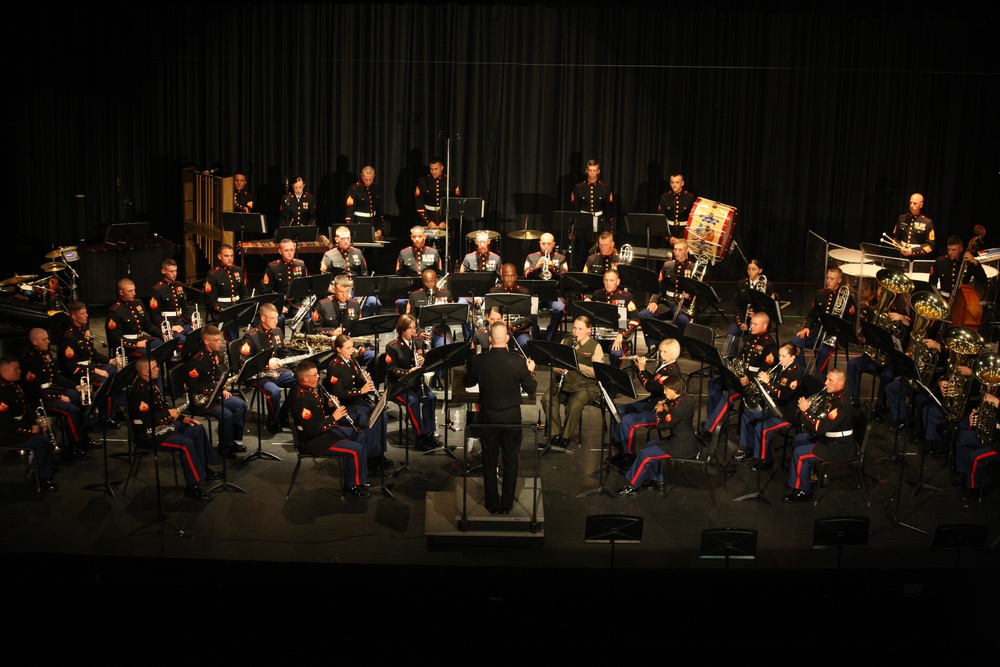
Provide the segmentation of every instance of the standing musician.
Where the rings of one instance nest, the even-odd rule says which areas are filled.
[[[932,286],[939,287],[942,296],[946,299],[951,299],[952,293],[955,289],[955,283],[964,259],[966,268],[962,278],[962,285],[971,284],[975,281],[985,285],[987,278],[985,271],[978,259],[968,252],[964,252],[965,246],[960,236],[952,235],[947,239],[947,250],[946,254],[937,258],[931,267],[929,281]]]
[[[810,397],[799,397],[797,405],[803,416],[803,422],[812,433],[806,432],[799,433],[793,440],[793,451],[787,483],[792,492],[784,497],[784,502],[795,503],[812,500],[811,473],[813,465],[818,461],[829,461],[837,463],[847,463],[855,457],[857,448],[853,434],[855,411],[853,406],[846,396],[846,377],[843,370],[835,368],[828,371],[825,383],[825,391]]]
[[[289,396],[290,412],[301,448],[313,456],[342,456],[348,461],[344,493],[356,497],[369,497],[366,447],[361,430],[351,425],[347,408],[340,405],[319,386],[319,372],[315,363],[305,360],[298,364],[295,373],[297,381]]]
[[[64,334],[60,347],[59,362],[61,372],[77,384],[89,372],[89,380],[95,388],[104,382],[113,380],[118,370],[108,356],[97,351],[89,326],[89,317],[86,306],[82,301],[73,301],[69,305],[70,326]],[[117,429],[118,425],[111,416],[114,412],[112,405],[125,406],[123,393],[114,397],[108,396],[108,401],[101,424],[110,429]]]
[[[212,495],[202,490],[198,485],[201,481],[222,479],[222,473],[208,468],[208,464],[216,462],[209,446],[204,428],[198,421],[190,417],[182,417],[179,411],[171,406],[156,383],[159,373],[157,361],[143,358],[136,362],[137,378],[128,393],[128,410],[137,446],[148,449],[156,448],[162,451],[181,452],[180,459],[186,482],[185,497],[206,502],[212,501]],[[167,433],[159,435],[155,432],[162,426]]]
[[[247,213],[252,212],[254,202],[252,193],[247,188],[247,177],[245,173],[236,171],[233,175],[234,199],[234,211],[237,212]]]
[[[801,367],[806,368],[804,352],[808,348],[816,348],[817,373],[821,378],[825,371],[833,347],[828,342],[831,334],[824,332],[824,340],[817,340],[818,334],[822,327],[820,313],[828,313],[852,322],[856,314],[855,302],[848,286],[844,284],[842,270],[838,267],[830,267],[826,273],[825,288],[817,291],[813,298],[810,310],[802,327],[789,342],[801,349],[798,362]]]
[[[762,371],[758,373],[757,378],[774,400],[780,410],[778,414],[769,413],[765,418],[763,410],[746,409],[743,414],[739,442],[740,449],[733,457],[734,462],[752,458],[757,461],[753,466],[753,470],[770,470],[773,466],[770,444],[770,440],[774,433],[790,425],[791,421],[796,415],[796,400],[801,394],[801,384],[804,371],[796,361],[799,351],[794,345],[787,343],[778,348],[778,363],[772,372]]]
[[[434,157],[429,161],[429,175],[424,176],[419,179],[414,193],[415,207],[425,226],[431,229],[446,229],[447,223],[445,216],[444,203],[446,192],[448,197],[461,197],[458,183],[454,178],[444,175],[444,164],[442,158]]]
[[[393,389],[397,381],[408,373],[418,372],[423,363],[425,341],[417,336],[417,320],[411,315],[402,315],[397,322],[395,329],[398,336],[386,346],[385,358],[387,391],[392,395]],[[424,387],[420,391],[410,390],[392,400],[407,407],[407,415],[416,433],[418,447],[427,450],[439,447],[440,443],[435,435],[436,425],[436,395]]]
[[[177,339],[179,346],[183,346],[187,334],[191,333],[192,329],[189,323],[190,313],[194,310],[187,301],[183,283],[177,281],[178,266],[175,260],[169,258],[162,261],[161,266],[162,280],[153,286],[149,299],[150,318],[153,323],[160,326],[164,316],[168,320],[173,337]]]
[[[632,464],[626,476],[628,483],[616,492],[620,495],[627,495],[635,493],[648,484],[655,489],[662,489],[664,485],[662,467],[662,463],[673,456],[681,458],[692,458],[697,454],[698,444],[693,425],[694,413],[694,403],[690,395],[685,392],[683,380],[677,376],[668,376],[663,383],[664,399],[658,402],[655,409],[656,427],[669,430],[670,434],[668,438],[651,442],[644,447]]]
[[[463,262],[459,270],[460,273],[473,272],[480,272],[498,274],[501,267],[501,260],[499,255],[490,251],[489,246],[490,243],[488,231],[481,231],[476,234],[475,242],[476,250],[464,256]]]
[[[688,257],[688,246],[686,241],[680,240],[673,245],[673,259],[665,261],[659,273],[659,294],[650,296],[647,306],[639,313],[639,317],[654,317],[660,320],[672,319],[683,333],[691,317],[685,312],[691,305],[693,299],[682,290],[680,278],[691,278],[696,264]],[[653,348],[658,342],[654,340],[646,340],[648,347]]]
[[[616,408],[622,420],[612,426],[612,447],[618,449],[619,453],[611,457],[610,461],[613,465],[630,466],[635,457],[635,433],[640,429],[654,426],[656,422],[655,409],[657,405],[664,397],[663,385],[669,377],[680,377],[680,370],[676,363],[681,351],[679,342],[674,339],[665,339],[658,344],[658,364],[652,372],[646,369],[648,358],[641,356],[635,357],[633,362],[637,370],[637,377],[644,390],[650,393],[646,400],[639,401]]]
[[[573,323],[571,335],[564,338],[561,343],[576,349],[579,370],[570,371],[560,368],[553,368],[554,379],[559,378],[558,386],[549,388],[543,397],[542,404],[547,420],[551,424],[549,445],[557,447],[568,448],[574,433],[579,426],[584,407],[593,402],[600,394],[592,364],[604,362],[604,352],[596,340],[591,337],[592,327],[590,317],[580,315]],[[560,421],[559,405],[565,405],[565,417]],[[557,391],[556,399],[552,399],[552,391]],[[555,408],[550,415],[550,407]]]
[[[42,491],[53,492],[58,491],[58,487],[53,481],[55,469],[54,460],[54,440],[45,434],[42,428],[36,421],[36,411],[28,402],[24,390],[20,385],[21,371],[19,361],[10,355],[0,356],[0,440],[7,445],[19,445],[25,450],[33,450],[34,454],[30,467],[37,471]]]
[[[219,264],[207,273],[205,287],[207,310],[216,317],[221,311],[247,297],[247,280],[244,271],[239,267],[234,265],[235,254],[233,246],[226,244],[222,244],[218,256]],[[238,334],[237,330],[226,331],[229,340],[234,340]]]
[[[510,352],[507,347],[509,335],[505,324],[498,322],[492,325],[490,331],[491,346],[489,351],[475,357],[469,362],[463,382],[466,387],[479,386],[478,418],[483,427],[478,430],[482,449],[485,507],[491,514],[509,514],[513,506],[517,480],[519,450],[522,438],[520,402],[522,390],[529,395],[536,391],[537,384],[534,374],[535,362]],[[501,457],[503,462],[502,492],[498,494],[497,483],[498,461]]]
[[[750,298],[750,291],[756,291],[766,293],[772,298],[776,298],[776,294],[768,291],[768,282],[763,270],[761,261],[757,259],[751,259],[746,266],[747,278],[738,282],[735,295],[735,321],[731,323],[726,336],[723,351],[723,356],[730,356],[736,353],[739,341],[749,325],[749,320],[753,313]]]
[[[744,339],[739,357],[744,374],[739,378],[742,386],[746,388],[751,384],[749,377],[763,371],[769,372],[777,363],[777,345],[768,332],[769,318],[768,313],[758,312],[752,316],[749,330]],[[708,417],[700,434],[707,438],[725,418],[730,408],[740,396],[740,392],[730,391],[724,379],[716,376],[709,384],[707,400]]]
[[[135,358],[145,355],[146,350],[157,347],[163,343],[161,330],[149,320],[147,312],[140,301],[135,299],[136,291],[134,283],[131,279],[123,278],[117,283],[118,301],[109,309],[105,326],[109,350],[115,350],[122,345],[128,356]]]
[[[570,201],[582,212],[592,216],[591,237],[591,244],[597,241],[599,233],[604,232],[614,233],[614,205],[613,194],[609,185],[598,179],[601,172],[599,160],[591,159],[587,162],[586,171],[586,179],[575,186],[571,194]]]
[[[208,402],[220,377],[228,372],[228,364],[225,360],[225,341],[221,331],[213,325],[206,325],[201,331],[202,348],[193,355],[188,363],[188,386],[192,401],[193,413],[201,415],[210,415],[220,421],[218,452],[228,459],[234,459],[238,453],[247,452],[242,442],[246,418],[247,404],[244,400],[231,394],[228,390],[222,387],[212,404]]]
[[[932,219],[920,214],[925,200],[922,194],[915,193],[910,196],[908,213],[900,215],[893,229],[892,236],[900,247],[900,255],[912,259],[919,259],[932,252],[935,239]]]
[[[320,266],[321,272],[328,273],[334,268],[343,270],[348,277],[368,275],[367,263],[361,250],[351,245],[352,241],[350,230],[346,226],[341,226],[336,229],[335,236],[335,246],[323,255]]]
[[[345,214],[345,223],[367,223],[371,225],[375,240],[379,241],[383,239],[384,219],[384,208],[382,186],[375,181],[376,173],[374,167],[366,164],[361,170],[360,179],[348,188],[346,199]]]
[[[280,358],[291,356],[291,351],[284,345],[282,335],[278,327],[278,315],[276,307],[270,303],[263,303],[260,307],[260,322],[258,327],[249,329],[245,332],[243,342],[239,349],[241,364],[262,350],[271,349],[272,355],[267,362],[267,369],[270,373],[261,377],[251,379],[248,384],[262,393],[266,399],[268,413],[266,427],[273,435],[279,433],[282,428],[281,422],[286,420],[288,414],[279,412],[280,404],[280,388],[292,388],[296,383],[294,372],[287,368],[281,368],[282,364]]]
[[[585,300],[605,303],[626,308],[627,317],[627,330],[617,332],[613,340],[604,340],[600,341],[605,352],[610,354],[612,365],[616,368],[621,367],[621,359],[626,347],[624,340],[633,333],[639,326],[639,321],[636,313],[637,309],[631,293],[620,289],[620,278],[617,269],[611,269],[605,273],[603,278],[604,288],[585,298]]]
[[[597,241],[598,252],[587,257],[583,270],[584,273],[594,273],[602,275],[609,270],[617,268],[620,260],[620,256],[615,250],[615,244],[612,232],[607,231],[600,234]]]
[[[666,216],[670,230],[668,240],[671,245],[683,238],[683,230],[690,216],[690,211],[696,198],[692,193],[684,189],[685,184],[683,175],[679,173],[669,175],[669,190],[662,195],[657,208],[657,212],[662,213]]]
[[[311,329],[324,335],[336,337],[350,330],[351,326],[359,319],[362,313],[360,304],[350,296],[353,284],[350,278],[345,275],[337,275],[331,284],[332,294],[319,302],[313,312],[311,322]],[[372,349],[358,347],[362,365],[367,367],[375,357]]]
[[[293,179],[292,193],[285,195],[280,207],[281,226],[289,226],[315,224],[316,208],[314,196],[305,191],[305,180],[300,176]]]
[[[377,389],[370,376],[364,370],[355,357],[355,349],[353,340],[345,334],[339,334],[334,341],[335,356],[330,361],[323,387],[336,398],[338,403],[348,409],[351,418],[362,430],[367,429],[365,438],[368,449],[368,471],[377,472],[383,468],[391,466],[392,462],[384,456],[387,448],[386,431],[387,416],[383,413],[375,425],[370,423],[370,416],[379,398]]]
[[[91,441],[88,437],[80,415],[81,404],[80,394],[75,387],[74,381],[60,372],[50,349],[49,333],[44,329],[35,327],[29,331],[30,348],[21,361],[21,368],[23,372],[23,384],[30,402],[36,406],[42,401],[48,411],[62,418],[66,426],[70,450],[68,454],[79,457],[85,457],[87,448],[101,448],[103,444]]]
[[[266,268],[261,282],[260,289],[261,294],[276,293],[287,293],[292,279],[309,276],[304,261],[295,258],[296,243],[290,239],[281,239],[278,245],[280,258],[269,263]],[[282,307],[281,314],[288,317],[294,317],[298,310],[297,305],[287,298]],[[279,326],[283,326],[283,319]]]
[[[527,256],[524,265],[524,279],[557,281],[564,271],[568,270],[565,256],[555,251],[555,238],[551,233],[545,232],[539,239],[540,250]],[[553,301],[539,304],[539,308],[548,308],[551,318],[545,334],[545,340],[553,341],[565,314],[566,305],[562,298],[557,298]]]
[[[501,284],[494,286],[486,294],[511,294],[530,295],[529,289],[517,284],[518,275],[516,267],[512,263],[502,264],[500,271]],[[508,322],[508,330],[510,335],[515,338],[518,344],[522,347],[527,344],[537,330],[537,317],[530,313],[526,315],[518,315],[512,320]]]

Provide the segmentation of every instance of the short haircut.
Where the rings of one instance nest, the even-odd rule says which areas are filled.
[[[161,263],[161,268],[166,269],[172,267],[176,268],[178,266],[176,261],[171,258],[165,258]]]
[[[592,159],[588,160],[587,165],[585,166],[590,167],[595,166],[599,168],[600,166],[600,161],[592,158]]]
[[[684,387],[684,381],[678,376],[671,375],[665,378],[662,386],[666,389],[670,389],[678,394],[683,393]]]
[[[67,307],[68,312],[72,315],[82,310],[86,309],[86,305],[84,302],[77,300],[69,303]]]
[[[344,274],[340,274],[334,277],[333,282],[334,286],[339,287],[353,287],[353,281],[350,276]]]
[[[209,324],[204,326],[202,330],[201,335],[202,340],[205,340],[209,338],[212,338],[223,335],[222,334],[221,330],[213,324]]]
[[[309,371],[317,368],[316,364],[310,360],[303,360],[296,365],[295,374],[297,379],[301,378]]]
[[[261,314],[268,313],[266,314],[278,316],[278,310],[274,303],[266,302],[261,305],[259,310]]]

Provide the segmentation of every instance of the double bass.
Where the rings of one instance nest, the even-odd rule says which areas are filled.
[[[950,297],[949,310],[949,319],[952,327],[965,326],[977,332],[982,320],[982,308],[979,295],[973,285],[964,283],[964,279],[967,263],[963,254],[963,260],[955,280]],[[981,225],[976,225],[973,230],[974,234],[966,249],[966,254],[972,254],[978,251],[979,246],[986,232],[985,228]]]

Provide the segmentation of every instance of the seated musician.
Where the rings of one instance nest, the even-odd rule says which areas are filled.
[[[319,333],[327,336],[336,337],[349,331],[351,327],[361,316],[361,308],[359,303],[350,297],[353,286],[352,279],[346,275],[337,275],[331,283],[331,295],[319,301],[312,314],[310,329],[315,333]],[[374,360],[375,352],[370,348],[359,347],[358,351],[360,363],[366,367]]]
[[[423,226],[415,226],[410,230],[411,246],[401,250],[396,263],[396,275],[403,277],[420,277],[426,269],[433,269],[439,273],[443,271],[443,263],[437,249],[426,245],[426,234]],[[400,299],[396,301],[398,313],[402,314],[406,312],[407,303],[406,299]]]
[[[192,409],[195,414],[208,414],[220,421],[218,452],[228,459],[234,459],[237,453],[246,452],[246,447],[242,444],[247,408],[247,404],[243,399],[233,395],[223,387],[219,390],[213,402],[209,403],[218,380],[227,374],[228,368],[225,349],[226,344],[221,331],[213,325],[207,325],[201,329],[202,348],[189,359],[188,382],[189,392],[192,398]]]
[[[767,291],[767,279],[763,272],[762,262],[757,259],[750,259],[746,267],[747,277],[738,282],[735,295],[735,321],[731,323],[726,336],[723,348],[723,356],[730,356],[737,353],[742,336],[749,326],[749,320],[753,313],[750,298],[750,291],[766,292],[772,298],[776,298],[776,294]]]
[[[299,363],[295,371],[296,383],[288,398],[290,416],[296,429],[301,448],[313,456],[340,456],[345,458],[347,463],[346,480],[344,491],[348,495],[359,497],[369,497],[368,485],[367,450],[359,429],[351,424],[347,408],[336,403],[320,386],[320,374],[315,363],[306,360]]]
[[[260,285],[260,294],[287,294],[292,279],[309,276],[304,261],[295,258],[296,248],[295,241],[285,238],[280,241],[278,245],[280,257],[267,265]],[[280,313],[279,328],[284,328],[284,317],[293,318],[298,311],[297,305],[290,300],[286,298]]]
[[[946,254],[937,258],[931,267],[929,281],[932,286],[939,287],[942,297],[953,302],[952,292],[955,291],[955,283],[964,260],[965,266],[960,286],[975,284],[984,285],[988,282],[985,270],[978,260],[971,253],[963,251],[965,247],[961,237],[952,234],[947,241],[947,250]],[[980,324],[974,317],[963,322],[954,322],[953,326]],[[978,303],[978,297],[973,293],[974,300]],[[979,309],[981,319],[981,307]]]
[[[844,284],[843,271],[837,267],[830,267],[826,274],[825,287],[817,291],[813,298],[810,310],[802,327],[789,342],[802,350],[797,363],[803,368],[807,368],[804,353],[806,349],[816,349],[816,375],[822,377],[826,369],[835,339],[829,332],[822,331],[821,313],[831,314],[852,322],[856,313],[855,302],[848,286]]]
[[[594,273],[602,275],[612,269],[616,269],[620,260],[620,255],[616,252],[613,234],[609,231],[605,231],[599,234],[597,246],[599,251],[587,257],[583,270],[584,273]]]
[[[637,310],[633,296],[627,291],[620,289],[620,278],[617,269],[610,269],[605,273],[603,278],[604,288],[586,297],[585,300],[605,303],[626,308],[627,315],[627,327],[625,331],[618,331],[612,339],[604,339],[600,340],[601,345],[610,356],[611,364],[616,368],[621,367],[621,360],[626,347],[625,339],[635,331],[639,325]]]
[[[681,458],[692,458],[698,453],[698,442],[693,428],[694,403],[690,395],[685,392],[683,380],[677,376],[667,376],[663,383],[664,398],[657,403],[654,414],[657,426],[662,429],[669,429],[669,437],[648,443],[635,458],[626,476],[628,483],[616,492],[621,495],[629,495],[637,492],[647,484],[656,489],[662,489],[664,484],[663,478],[662,463],[673,456]]]
[[[492,344],[490,337],[491,328],[494,323],[503,321],[503,315],[498,306],[493,306],[486,314],[483,322],[483,326],[477,329],[474,333],[469,345],[471,353],[480,353],[484,351],[489,350]]]
[[[537,331],[537,317],[530,313],[526,315],[517,315],[505,318],[508,322],[508,332],[511,337],[515,338],[518,344],[523,347],[533,336]],[[501,279],[501,284],[490,289],[486,294],[518,294],[528,296],[530,301],[530,294],[529,290],[517,284],[518,275],[516,267],[512,264],[508,263],[502,266],[500,271]]]
[[[555,251],[555,237],[547,232],[542,234],[539,240],[540,251],[529,254],[524,263],[524,278],[531,280],[541,280],[558,281],[563,272],[567,270],[566,257],[562,254]],[[545,340],[553,341],[564,316],[566,304],[560,297],[553,301],[539,303],[539,307],[548,309],[551,318],[545,334]]]
[[[348,335],[341,334],[336,337],[334,344],[336,355],[330,360],[323,386],[336,399],[338,403],[348,409],[349,414],[353,421],[366,432],[366,442],[368,449],[368,470],[373,473],[392,465],[392,461],[384,457],[387,448],[386,431],[387,418],[384,412],[375,424],[370,424],[370,416],[378,400],[379,395],[377,389],[370,376],[365,372],[355,356],[354,342]]]
[[[97,351],[94,338],[89,327],[89,315],[85,304],[79,300],[69,303],[70,326],[64,334],[59,351],[60,370],[78,385],[84,377],[89,377],[89,381],[95,389],[105,382],[113,380],[118,370],[109,357]],[[104,415],[98,423],[110,429],[117,429],[119,425],[112,417],[118,408],[125,408],[124,392],[115,396],[108,395],[107,405],[101,407]]]
[[[157,347],[163,343],[162,331],[149,320],[148,314],[141,302],[135,298],[136,293],[135,284],[131,279],[123,278],[117,283],[118,299],[109,309],[105,326],[109,350],[116,350],[122,346],[129,358],[134,359],[145,355],[147,350]]]
[[[824,391],[812,397],[799,397],[797,404],[808,431],[797,434],[792,443],[793,452],[786,486],[793,491],[784,497],[785,502],[794,503],[810,501],[813,497],[811,477],[813,465],[820,460],[841,463],[850,462],[857,455],[857,446],[853,432],[855,417],[854,407],[846,395],[846,376],[843,370],[834,367],[827,374]]]
[[[205,286],[206,308],[215,320],[224,309],[231,306],[247,296],[246,274],[241,267],[234,265],[235,253],[233,246],[223,243],[217,256],[219,261],[218,265],[209,271],[206,276]],[[228,340],[235,340],[238,335],[238,328],[225,331]]]
[[[6,445],[18,445],[26,451],[31,450],[34,455],[29,467],[37,471],[41,486],[41,490],[49,492],[59,491],[53,480],[55,470],[53,441],[46,435],[43,425],[36,423],[36,412],[20,384],[21,375],[20,362],[12,356],[6,355],[0,358],[0,405],[5,406],[0,412],[0,440]]]
[[[739,461],[751,458],[758,462],[753,464],[753,469],[769,470],[773,467],[770,440],[774,433],[790,425],[797,415],[797,400],[801,393],[801,384],[804,371],[796,361],[799,351],[794,345],[787,343],[778,348],[778,363],[772,371],[759,371],[757,378],[771,396],[780,410],[776,415],[766,404],[762,410],[746,409],[743,414],[739,440],[739,449],[732,460]]]
[[[934,458],[947,457],[951,452],[946,434],[954,424],[961,430],[968,422],[967,417],[972,407],[981,403],[976,394],[972,366],[981,349],[983,341],[978,333],[964,327],[953,327],[945,332],[943,338],[947,352],[941,354],[941,362],[937,367],[939,373],[933,386],[936,402],[921,391],[913,396],[914,410],[918,417],[918,433],[922,433],[927,453]]]
[[[648,399],[617,407],[622,422],[613,424],[611,445],[620,452],[609,460],[614,465],[628,467],[635,459],[635,435],[638,430],[654,426],[656,422],[654,409],[664,396],[663,385],[668,377],[680,377],[680,371],[676,362],[681,352],[680,343],[674,339],[665,339],[658,345],[658,363],[652,372],[646,369],[648,359],[643,356],[634,357],[634,363],[637,370],[638,381],[649,394]]]
[[[393,400],[407,407],[407,416],[413,427],[417,440],[417,446],[425,451],[441,446],[435,434],[436,426],[436,397],[434,392],[418,384],[418,389],[409,389],[397,397],[393,391],[399,380],[408,373],[419,372],[422,365],[425,342],[417,333],[417,321],[412,315],[401,315],[395,328],[398,337],[387,345],[385,354],[387,391]]]
[[[148,302],[151,321],[162,329],[162,323],[165,317],[172,337],[178,340],[178,346],[183,347],[187,335],[193,331],[189,320],[195,308],[187,301],[184,284],[177,280],[178,266],[175,260],[169,258],[162,261],[161,266],[162,280],[153,286]]]
[[[996,418],[1000,398],[988,392],[983,397],[979,407],[974,410],[970,417],[970,428],[960,429],[956,441],[955,461],[956,471],[962,475],[965,491],[962,500],[967,505],[976,502],[983,479],[984,469],[989,462],[996,461],[1000,451],[997,446],[997,428],[1000,424]],[[982,425],[979,420],[987,420]]]
[[[287,422],[287,411],[280,411],[281,388],[292,388],[296,383],[294,372],[287,368],[282,368],[281,356],[290,357],[292,353],[284,344],[281,332],[278,328],[278,310],[272,303],[263,303],[260,307],[260,322],[258,327],[250,328],[245,332],[242,344],[239,349],[241,364],[263,350],[270,349],[272,353],[263,372],[249,381],[248,386],[260,391],[266,399],[267,413],[266,427],[273,435],[282,431],[282,422]]]
[[[695,263],[689,259],[687,241],[677,240],[673,247],[673,259],[665,261],[659,273],[659,294],[651,295],[647,307],[638,313],[639,317],[652,317],[661,320],[671,320],[675,322],[682,333],[691,319],[685,311],[691,306],[692,298],[684,292],[679,279],[692,277]],[[652,348],[657,345],[658,341],[646,339],[647,347]]]
[[[860,405],[861,378],[863,374],[871,374],[878,379],[878,387],[877,398],[872,410],[872,418],[880,422],[886,411],[886,389],[896,376],[896,372],[888,359],[888,354],[872,344],[864,344],[864,355],[850,359],[847,365],[847,388],[848,396],[856,406]],[[862,319],[885,329],[902,345],[910,324],[905,298],[898,294],[894,295],[884,314],[877,313],[877,305],[885,287],[879,285],[871,300],[862,310]],[[866,343],[863,334],[859,334],[859,342]],[[883,327],[888,322],[888,328]]]
[[[488,231],[481,231],[476,234],[475,240],[476,250],[466,255],[459,270],[460,273],[475,272],[480,272],[498,274],[501,267],[501,260],[498,254],[491,252],[489,248],[490,242]]]
[[[937,380],[943,377],[947,369],[947,353],[942,354],[944,347],[942,336],[943,320],[936,320],[927,327],[921,340],[917,340],[911,335],[906,354],[912,358],[916,355],[917,368],[923,383],[930,388],[934,387]],[[893,431],[907,427],[909,406],[908,399],[912,396],[916,415],[922,415],[929,401],[923,394],[914,395],[914,388],[909,378],[899,376],[886,385],[885,390],[888,430]],[[968,377],[972,375],[971,367],[963,366]],[[939,408],[935,407],[935,412],[939,412]],[[936,435],[932,440],[940,439]]]
[[[593,363],[603,363],[605,358],[603,350],[596,340],[591,337],[592,327],[590,317],[580,316],[574,320],[571,335],[564,338],[560,344],[575,347],[579,370],[568,371],[560,368],[553,368],[553,380],[558,383],[556,387],[550,387],[545,393],[542,400],[542,408],[550,425],[549,430],[550,435],[549,444],[554,447],[568,448],[580,424],[584,407],[599,397],[599,389],[593,367]],[[559,405],[565,406],[565,415],[560,419]]]
[[[749,377],[761,371],[770,371],[777,363],[777,345],[768,332],[769,318],[768,313],[758,312],[752,316],[749,330],[743,341],[739,358],[744,374],[738,378],[743,388],[749,388],[751,384]],[[709,384],[707,400],[708,417],[699,434],[707,438],[727,416],[729,410],[741,394],[730,389],[723,378],[715,377]]]
[[[179,411],[170,405],[165,396],[156,383],[159,373],[157,361],[142,357],[136,364],[137,378],[128,393],[128,410],[137,446],[150,449],[155,448],[165,451],[181,452],[179,457],[187,485],[184,494],[187,498],[208,502],[212,500],[212,495],[202,490],[199,485],[202,481],[222,479],[222,473],[208,468],[208,464],[215,461],[203,426],[196,420],[190,417],[182,417]]]
[[[342,271],[352,282],[355,277],[368,275],[368,267],[364,256],[361,250],[351,245],[352,240],[350,231],[346,226],[341,226],[336,229],[334,243],[334,247],[323,255],[320,266],[321,272],[328,273],[335,269]],[[366,298],[362,306],[363,316],[371,316],[377,314],[380,304],[374,296]]]

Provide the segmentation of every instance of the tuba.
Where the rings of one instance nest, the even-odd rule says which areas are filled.
[[[892,319],[887,312],[896,295],[908,293],[913,289],[913,281],[900,270],[885,268],[877,271],[876,278],[882,290],[878,297],[877,302],[869,318],[869,322],[888,331],[896,338],[901,338],[904,332],[901,323]],[[888,353],[871,344],[864,344],[864,352],[879,366],[885,366],[888,362]]]
[[[938,351],[927,347],[924,342],[927,330],[932,322],[944,319],[947,315],[947,304],[943,298],[936,293],[924,291],[914,294],[911,299],[911,306],[915,312],[909,345],[906,354],[914,359],[922,384],[927,385],[930,381],[938,360]]]
[[[981,383],[984,396],[988,394],[997,396],[1000,389],[1000,355],[993,353],[982,356],[976,360],[972,369],[975,376]],[[977,437],[981,444],[988,446],[992,444],[997,423],[997,407],[984,398],[979,407],[973,421]]]
[[[948,366],[946,374],[947,380],[947,385],[943,391],[942,404],[946,417],[949,421],[958,422],[961,418],[972,385],[971,376],[965,376],[958,369],[962,366],[969,366],[973,358],[980,353],[985,343],[982,336],[968,327],[954,327],[946,331],[944,335],[944,342],[949,351]]]

